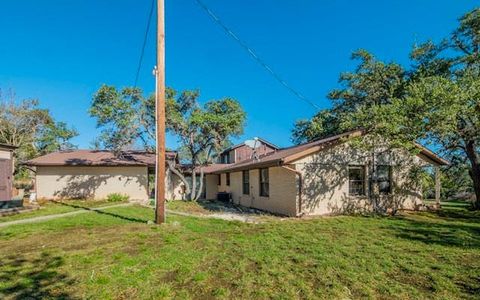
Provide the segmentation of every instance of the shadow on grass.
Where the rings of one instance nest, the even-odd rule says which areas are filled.
[[[432,216],[432,218],[413,218],[409,216],[398,217],[403,221],[395,225],[389,226],[389,230],[393,229],[394,235],[400,238],[422,242],[428,244],[432,244],[465,248],[480,248],[480,217],[477,213],[464,210],[441,210],[437,212],[426,214],[420,214],[420,216]]]
[[[109,216],[132,222],[142,223],[146,223],[149,221],[147,220],[125,216],[118,214],[105,211],[98,208],[99,207],[95,208],[86,207],[78,205],[57,201],[51,201],[53,202],[62,205],[74,208],[81,209],[93,212],[100,214]]]
[[[40,257],[31,259],[18,255],[14,255],[4,258],[0,261],[0,281],[2,284],[0,288],[0,298],[17,299],[77,299],[64,291],[65,288],[75,283],[73,279],[70,279],[67,275],[60,273],[58,269],[63,265],[63,258],[58,256],[54,256],[44,253]]]

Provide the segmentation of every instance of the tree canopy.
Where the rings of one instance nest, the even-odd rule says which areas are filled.
[[[178,175],[183,181],[191,199],[198,199],[201,193],[204,173],[200,170],[201,176],[200,185],[197,190],[196,174],[198,167],[212,162],[215,155],[229,143],[231,137],[240,135],[243,131],[246,115],[239,103],[235,99],[227,98],[211,100],[202,105],[199,102],[200,92],[195,90],[178,93],[169,87],[166,91],[166,131],[177,137],[180,151],[184,154],[182,158],[188,170],[192,175],[192,181],[187,180],[174,163],[170,162],[170,170]],[[125,88],[119,91],[116,87],[104,85],[95,93],[90,111],[91,115],[97,118],[97,126],[103,129],[99,141],[104,148],[118,151],[133,146],[139,142],[145,149],[153,150],[155,138],[155,96],[144,97],[141,90],[137,88]]]
[[[56,151],[77,148],[70,140],[79,134],[75,129],[68,127],[67,123],[55,121],[47,109],[40,108],[38,100],[29,99],[18,102],[16,102],[12,94],[6,99],[0,96],[0,142],[18,147],[16,151],[17,162],[22,162],[35,157],[41,155]],[[17,165],[16,172],[25,175],[24,170]]]
[[[137,142],[140,142],[143,147],[147,149],[154,149],[155,133],[155,100],[153,95],[145,99],[140,88],[124,88],[120,90],[113,86],[102,85],[98,91],[94,94],[89,114],[97,119],[97,127],[102,129],[101,134],[97,141],[102,148],[118,151],[134,147]]]
[[[177,96],[174,94],[167,98],[166,108],[167,124],[167,131],[177,136],[183,152],[189,160],[190,170],[192,176],[191,199],[196,200],[200,196],[203,186],[203,170],[200,166],[200,185],[197,192],[196,187],[196,167],[211,163],[216,154],[220,152],[229,142],[230,138],[242,134],[245,122],[246,115],[241,106],[236,100],[229,98],[208,101],[203,106],[198,103],[199,91],[184,91]]]
[[[407,70],[395,62],[385,63],[376,59],[373,55],[364,50],[360,50],[354,53],[352,58],[360,62],[354,72],[343,73],[340,77],[340,88],[332,91],[328,96],[333,102],[332,108],[318,113],[310,120],[297,122],[293,131],[293,140],[299,142],[314,139],[329,133],[343,131],[354,128],[362,128],[372,135],[388,139],[396,147],[412,149],[415,142],[424,142],[437,146],[453,163],[468,167],[477,200],[475,208],[480,209],[480,51],[480,9],[475,9],[460,18],[458,28],[446,39],[437,43],[429,41],[419,45],[415,45],[411,53],[412,66]]]

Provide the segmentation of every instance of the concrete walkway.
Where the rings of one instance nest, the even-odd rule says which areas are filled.
[[[0,228],[9,226],[14,225],[32,223],[40,222],[55,219],[76,215],[91,212],[100,211],[112,208],[129,206],[134,205],[131,203],[124,203],[120,204],[95,208],[82,208],[79,210],[65,213],[41,216],[31,218],[12,221],[0,223]]]

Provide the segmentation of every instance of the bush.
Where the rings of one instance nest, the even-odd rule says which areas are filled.
[[[30,180],[19,180],[14,182],[14,186],[16,189],[20,189],[29,190],[33,189],[33,182]]]
[[[124,194],[116,193],[112,193],[108,195],[107,196],[107,201],[110,202],[118,202],[127,201],[129,200],[129,196]]]

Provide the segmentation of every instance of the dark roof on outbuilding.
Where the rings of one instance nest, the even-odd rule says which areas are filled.
[[[155,153],[143,151],[124,151],[117,155],[114,152],[105,150],[68,150],[47,154],[25,162],[24,164],[30,166],[155,166],[156,156],[155,158]],[[166,158],[171,160],[176,159],[177,153],[175,152],[166,152]]]
[[[14,150],[18,148],[18,147],[6,144],[0,143],[0,149]]]

